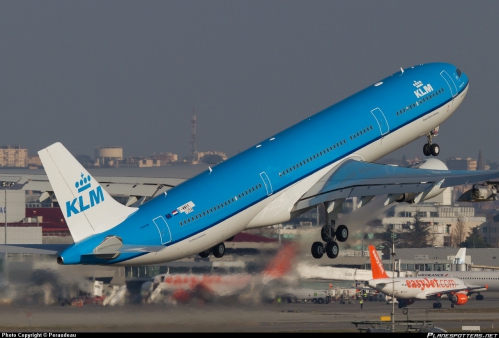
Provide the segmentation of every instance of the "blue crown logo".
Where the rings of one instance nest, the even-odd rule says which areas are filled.
[[[89,174],[86,178],[82,172],[81,177],[82,178],[78,181],[76,181],[75,186],[78,190],[78,193],[80,193],[90,188],[91,186],[91,182],[90,184],[91,178],[91,177]]]

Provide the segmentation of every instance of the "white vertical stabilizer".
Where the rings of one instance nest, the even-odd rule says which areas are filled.
[[[123,221],[138,208],[127,207],[114,200],[87,171],[70,153],[61,143],[55,143],[39,151],[39,155],[53,190],[56,196],[74,241],[77,242],[91,235],[109,230]]]
[[[464,264],[465,262],[466,248],[460,248],[457,253],[454,260],[454,264]]]

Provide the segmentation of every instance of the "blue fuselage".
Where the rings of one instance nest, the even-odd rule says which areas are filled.
[[[91,236],[75,244],[62,253],[65,263],[108,264],[142,264],[158,260],[137,259],[144,253],[126,253],[105,262],[90,256],[81,259],[80,254],[88,253],[107,236],[118,236],[123,240],[123,244],[162,245],[169,248],[169,253],[162,260],[173,260],[207,249],[213,240],[221,242],[243,230],[253,222],[254,227],[275,224],[278,214],[275,210],[265,209],[269,205],[266,200],[273,199],[302,181],[350,155],[360,153],[365,161],[371,162],[431,131],[448,117],[455,109],[452,101],[468,89],[468,78],[453,65],[444,63],[430,63],[409,68],[388,77],[277,134],[273,135],[243,152],[221,163],[140,206],[137,211],[119,225],[105,232]],[[294,202],[290,200],[287,213],[292,217],[290,210]],[[211,241],[202,242],[205,235]],[[150,257],[158,256],[149,252]],[[192,250],[184,248],[191,245]],[[253,220],[258,214],[258,221]]]

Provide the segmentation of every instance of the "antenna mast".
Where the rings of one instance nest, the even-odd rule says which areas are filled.
[[[193,163],[197,162],[198,158],[197,144],[196,137],[196,116],[194,110],[194,106],[193,108],[193,116],[191,120],[191,162]]]

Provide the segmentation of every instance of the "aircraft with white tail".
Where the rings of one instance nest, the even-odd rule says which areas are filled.
[[[245,151],[175,186],[138,207],[128,207],[117,202],[96,179],[89,174],[61,143],[55,143],[38,152],[51,186],[50,194],[55,194],[75,243],[56,254],[59,264],[136,265],[158,264],[195,255],[222,257],[225,253],[224,242],[242,231],[286,222],[323,203],[328,216],[318,235],[322,240],[312,244],[311,251],[314,258],[320,259],[325,254],[330,258],[338,257],[338,242],[347,241],[349,233],[347,224],[336,224],[338,213],[345,198],[358,197],[358,208],[367,204],[376,196],[382,196],[385,206],[391,203],[418,203],[436,196],[449,187],[499,178],[499,171],[450,171],[443,162],[429,156],[438,156],[441,148],[433,141],[442,123],[452,115],[463,101],[469,89],[468,77],[455,66],[447,63],[427,63],[403,69],[370,85],[363,90],[250,147]],[[422,136],[427,136],[422,151],[427,158],[410,168],[371,163]],[[135,185],[128,190],[132,196]]]

